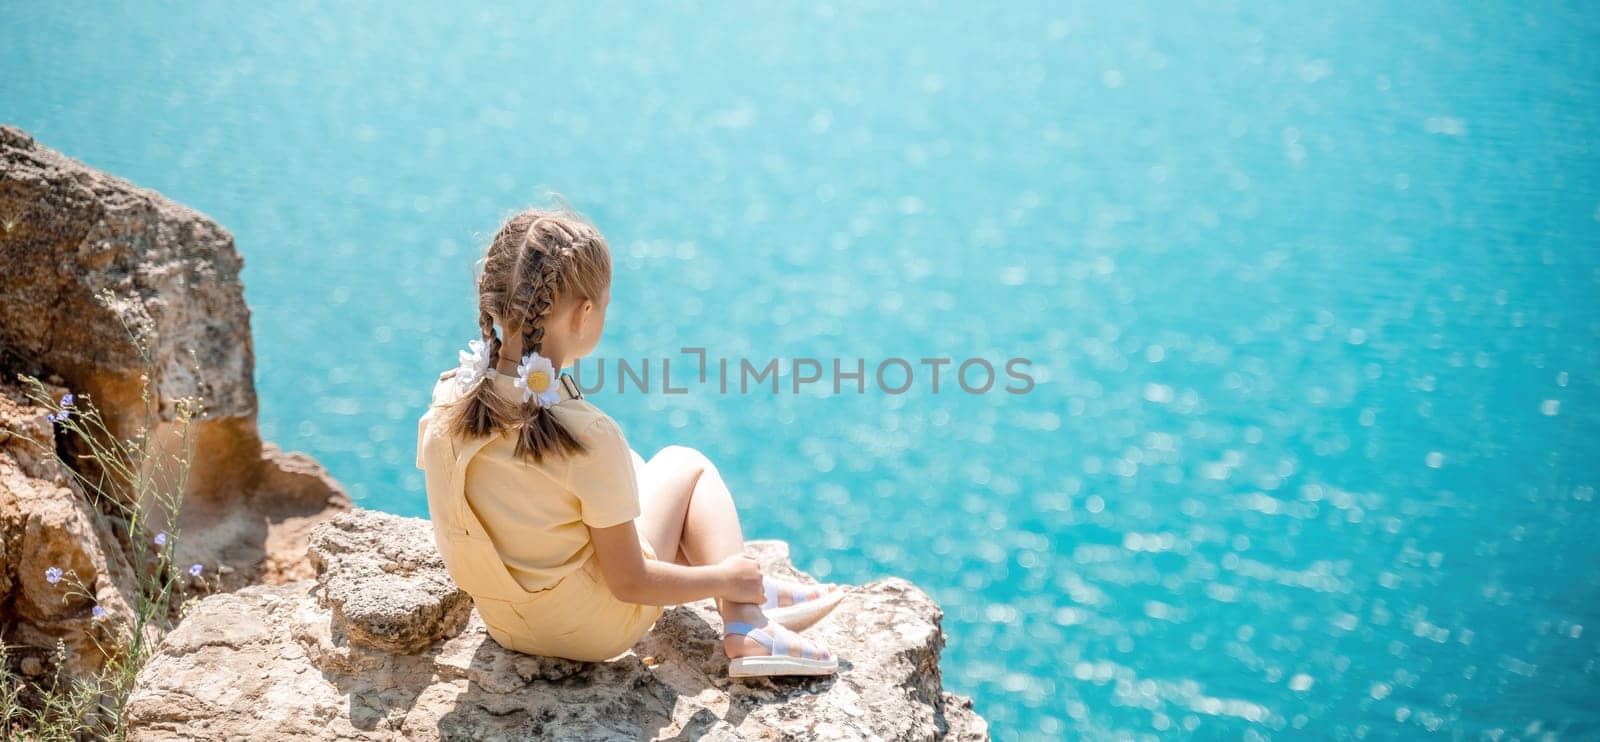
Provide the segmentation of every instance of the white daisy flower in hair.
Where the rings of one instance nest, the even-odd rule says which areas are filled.
[[[522,364],[518,367],[515,385],[523,391],[523,403],[535,398],[539,406],[546,407],[560,403],[557,374],[552,361],[536,352],[530,352],[523,356]]]
[[[469,389],[481,379],[494,376],[495,372],[490,366],[491,359],[487,350],[489,345],[481,339],[473,339],[468,344],[468,349],[458,351],[458,357],[460,362],[455,379],[460,390],[464,392]]]

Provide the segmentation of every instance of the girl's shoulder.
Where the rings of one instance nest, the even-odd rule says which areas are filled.
[[[572,435],[588,446],[602,442],[608,438],[624,439],[620,426],[609,415],[586,399],[578,398],[564,400],[549,409]]]
[[[455,399],[459,394],[459,389],[455,379],[458,369],[453,368],[440,374],[432,391],[430,405],[447,404]]]
[[[455,369],[440,374],[431,392],[429,405],[420,418],[419,437],[427,434],[436,427],[442,428],[442,425],[436,426],[443,414],[442,408],[459,398],[460,394],[455,378]]]

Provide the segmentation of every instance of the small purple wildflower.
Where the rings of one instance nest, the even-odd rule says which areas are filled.
[[[63,407],[69,407],[73,405],[75,399],[73,394],[69,392],[63,396],[59,404]]]
[[[49,413],[46,417],[49,422],[53,423],[57,422],[57,417],[55,413]]]
[[[154,538],[154,543],[159,546],[160,545],[165,545],[167,539],[167,535],[164,531],[158,533]]]
[[[92,615],[97,618],[105,616],[107,611],[103,606],[96,604],[92,609]]]
[[[62,570],[58,567],[52,566],[46,570],[45,575],[48,582],[52,584],[58,583],[62,577]]]
[[[203,569],[201,563],[196,563],[189,568],[189,573],[194,576],[199,576]]]

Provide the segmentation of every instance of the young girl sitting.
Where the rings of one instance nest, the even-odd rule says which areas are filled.
[[[461,367],[440,375],[429,410],[420,419],[417,466],[425,471],[429,513],[450,576],[471,596],[494,641],[516,651],[591,661],[609,659],[633,646],[667,606],[715,597],[723,625],[730,676],[832,674],[839,661],[824,645],[795,633],[826,615],[844,594],[837,585],[808,586],[767,576],[747,554],[735,504],[719,472],[705,456],[690,448],[670,446],[646,462],[630,448],[616,422],[584,398],[563,368],[595,350],[603,330],[610,296],[610,251],[598,230],[571,212],[529,209],[506,220],[489,245],[477,284],[481,337],[461,353]]]

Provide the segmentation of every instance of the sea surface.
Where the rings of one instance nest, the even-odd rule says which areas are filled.
[[[476,334],[472,264],[503,217],[554,192],[591,217],[608,237],[618,264],[603,357],[651,366],[651,392],[614,385],[593,394],[644,455],[674,443],[707,451],[734,489],[750,537],[788,540],[798,566],[826,580],[860,583],[895,574],[916,582],[945,607],[945,686],[973,698],[998,738],[1316,738],[1597,739],[1600,721],[1600,13],[1583,3],[1267,3],[743,4],[544,4],[517,11],[474,3],[47,3],[9,1],[0,27],[0,117],[52,147],[201,210],[231,230],[244,257],[264,436],[316,456],[369,508],[426,516],[414,430],[436,376]],[[684,347],[759,367],[778,358],[780,391],[701,384]],[[954,365],[974,357],[993,363],[1000,378],[986,394],[961,390]],[[913,366],[912,386],[896,395],[879,388],[873,370],[895,357]],[[826,373],[794,394],[794,359],[819,359]],[[834,395],[832,360],[869,373]],[[1002,365],[1015,357],[1034,384],[1021,395]],[[927,358],[949,358],[935,394]],[[682,394],[661,393],[662,358]]]

